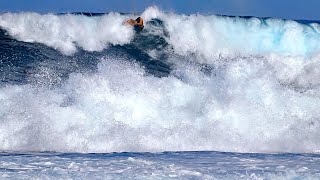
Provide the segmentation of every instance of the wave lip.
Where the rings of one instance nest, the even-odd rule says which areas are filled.
[[[166,27],[170,34],[169,42],[173,45],[175,52],[183,55],[195,53],[208,59],[213,58],[217,58],[220,56],[229,56],[234,57],[252,55],[266,55],[272,53],[283,55],[297,56],[299,55],[308,56],[320,53],[320,27],[317,23],[308,25],[300,24],[294,21],[290,21],[271,19],[263,19],[253,18],[249,19],[224,17],[196,15],[181,17],[175,15],[166,17]]]
[[[145,19],[146,27],[144,31],[148,35],[152,35],[150,26],[150,22],[156,19],[163,21],[163,26],[156,27],[157,31],[166,31],[169,35],[164,37],[173,48],[175,52],[181,55],[195,54],[208,59],[216,59],[222,56],[235,57],[239,56],[277,54],[295,56],[312,56],[320,53],[320,26],[317,22],[307,24],[299,23],[304,21],[283,20],[268,18],[248,18],[221,16],[212,15],[206,16],[199,14],[193,14],[189,16],[163,12],[156,7],[149,7],[140,15]],[[10,35],[19,40],[26,42],[38,42],[57,49],[65,54],[70,55],[77,51],[77,46],[87,51],[101,51],[111,45],[122,45],[130,43],[134,37],[134,31],[129,27],[121,25],[123,21],[128,18],[135,18],[134,14],[121,14],[117,13],[101,14],[91,16],[90,13],[84,14],[59,14],[61,15],[47,14],[42,15],[35,13],[5,13],[0,15],[0,27],[6,30]]]
[[[77,51],[77,46],[82,48],[87,51],[101,51],[110,45],[122,45],[130,42],[133,36],[133,30],[121,24],[126,17],[116,13],[110,13],[102,16],[90,17],[83,15],[74,15],[70,14],[60,15],[48,14],[42,15],[35,13],[6,13],[0,15],[0,27],[8,31],[10,35],[19,40],[26,42],[34,42],[41,43],[56,49],[67,55],[70,55]]]

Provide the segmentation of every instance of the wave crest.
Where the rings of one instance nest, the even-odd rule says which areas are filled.
[[[122,45],[128,43],[132,40],[134,33],[132,29],[122,25],[122,23],[127,16],[122,16],[118,13],[111,13],[101,16],[90,17],[82,15],[74,15],[70,14],[60,15],[47,14],[43,15],[35,13],[6,13],[1,15],[0,16],[0,25],[3,29],[7,30],[10,35],[19,40],[26,42],[33,42],[42,43],[58,50],[67,55],[70,55],[77,51],[77,46],[82,48],[87,51],[101,51],[109,45]]]

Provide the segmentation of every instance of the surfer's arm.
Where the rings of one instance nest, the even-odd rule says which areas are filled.
[[[126,21],[122,24],[136,25],[134,24],[137,22],[131,19]]]
[[[134,21],[134,25],[143,26],[143,20],[140,20],[139,24],[137,21]]]
[[[125,23],[124,21],[124,24],[128,24],[133,26],[138,25],[139,26],[143,26],[143,20],[140,20],[139,24],[137,21],[136,21],[132,19],[129,20],[128,19]]]

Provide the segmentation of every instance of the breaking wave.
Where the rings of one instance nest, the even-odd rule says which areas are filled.
[[[121,25],[126,18],[135,18],[133,14],[110,13],[97,16],[87,16],[79,14],[65,14],[61,15],[28,13],[6,13],[0,15],[1,64],[0,111],[0,151],[48,151],[73,152],[173,151],[206,150],[244,152],[319,152],[320,148],[319,94],[320,76],[320,26],[316,22],[302,23],[291,20],[270,19],[195,15],[184,15],[165,13],[154,7],[150,7],[141,14],[147,24],[141,33],[136,33],[129,27]]]

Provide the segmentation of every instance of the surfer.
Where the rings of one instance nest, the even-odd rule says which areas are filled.
[[[134,30],[138,32],[142,31],[142,30],[144,27],[144,23],[142,18],[140,17],[139,17],[135,20],[131,19],[126,21],[125,24],[128,24],[134,27]]]

